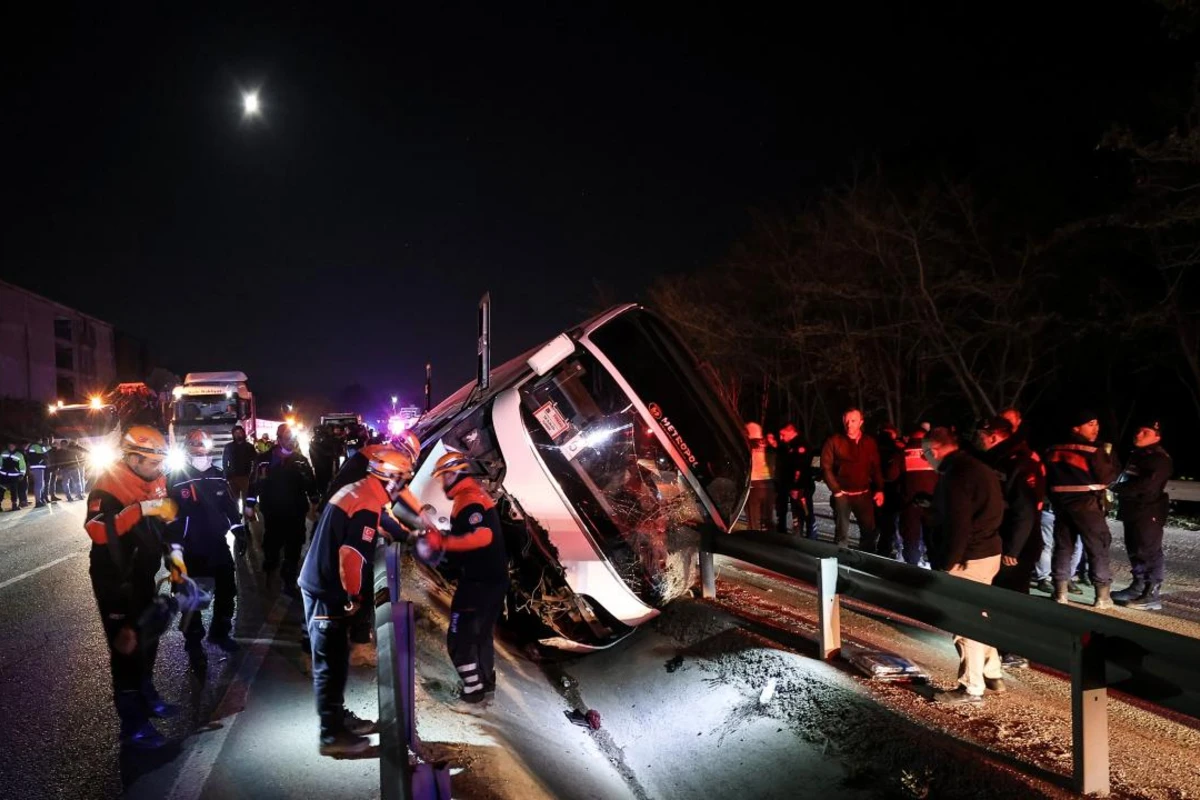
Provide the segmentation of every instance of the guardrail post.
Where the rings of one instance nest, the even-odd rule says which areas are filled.
[[[702,597],[705,599],[715,599],[716,594],[715,587],[715,577],[714,554],[706,546],[702,546],[699,555],[699,561],[702,589]]]
[[[818,589],[818,612],[820,632],[820,652],[823,660],[828,661],[840,653],[841,646],[840,623],[840,597],[837,592],[838,562],[835,557],[819,558]]]
[[[1074,638],[1071,665],[1072,722],[1073,734],[1073,777],[1076,790],[1082,793],[1104,797],[1109,795],[1109,755],[1106,678],[1105,674],[1104,637],[1094,632]]]

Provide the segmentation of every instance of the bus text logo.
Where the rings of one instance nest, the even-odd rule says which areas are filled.
[[[698,460],[681,434],[668,417],[664,415],[661,408],[655,403],[649,403],[647,408],[652,417],[658,422],[663,430],[689,465],[694,467],[698,464]]]

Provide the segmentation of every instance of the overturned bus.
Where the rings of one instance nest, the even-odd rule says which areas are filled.
[[[483,485],[498,501],[512,564],[508,612],[533,626],[535,637],[544,645],[576,652],[610,647],[694,585],[700,534],[727,532],[740,513],[749,492],[750,455],[737,416],[719,396],[692,353],[660,318],[638,305],[625,305],[608,311],[490,372],[490,380],[465,386],[422,417],[414,429],[423,442],[423,456],[412,485],[413,492],[441,518],[449,518],[450,504],[431,474],[436,460],[449,448],[468,454]],[[439,569],[439,579],[453,580],[452,566]]]

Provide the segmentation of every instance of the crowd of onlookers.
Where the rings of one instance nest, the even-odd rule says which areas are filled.
[[[89,452],[76,442],[64,439],[55,440],[47,437],[33,442],[8,442],[0,454],[0,510],[14,511],[32,505],[39,508],[64,499],[71,502],[84,499],[86,492],[86,469]],[[4,509],[4,499],[9,501],[9,507]],[[66,498],[58,497],[60,491]]]

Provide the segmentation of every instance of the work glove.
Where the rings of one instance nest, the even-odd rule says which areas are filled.
[[[242,524],[236,524],[231,526],[230,531],[234,537],[234,547],[235,551],[238,556],[244,556],[248,549],[248,534],[246,525]]]
[[[140,505],[143,517],[158,517],[166,523],[174,522],[178,514],[178,507],[174,500],[170,498],[161,498],[163,499],[141,501]]]
[[[414,547],[417,556],[420,560],[428,564],[436,564],[440,559],[444,551],[444,543],[442,533],[435,529],[429,529],[417,539]]]
[[[166,557],[167,567],[169,571],[171,583],[181,584],[187,575],[187,569],[184,559],[182,546],[178,545],[172,545],[170,550]]]

